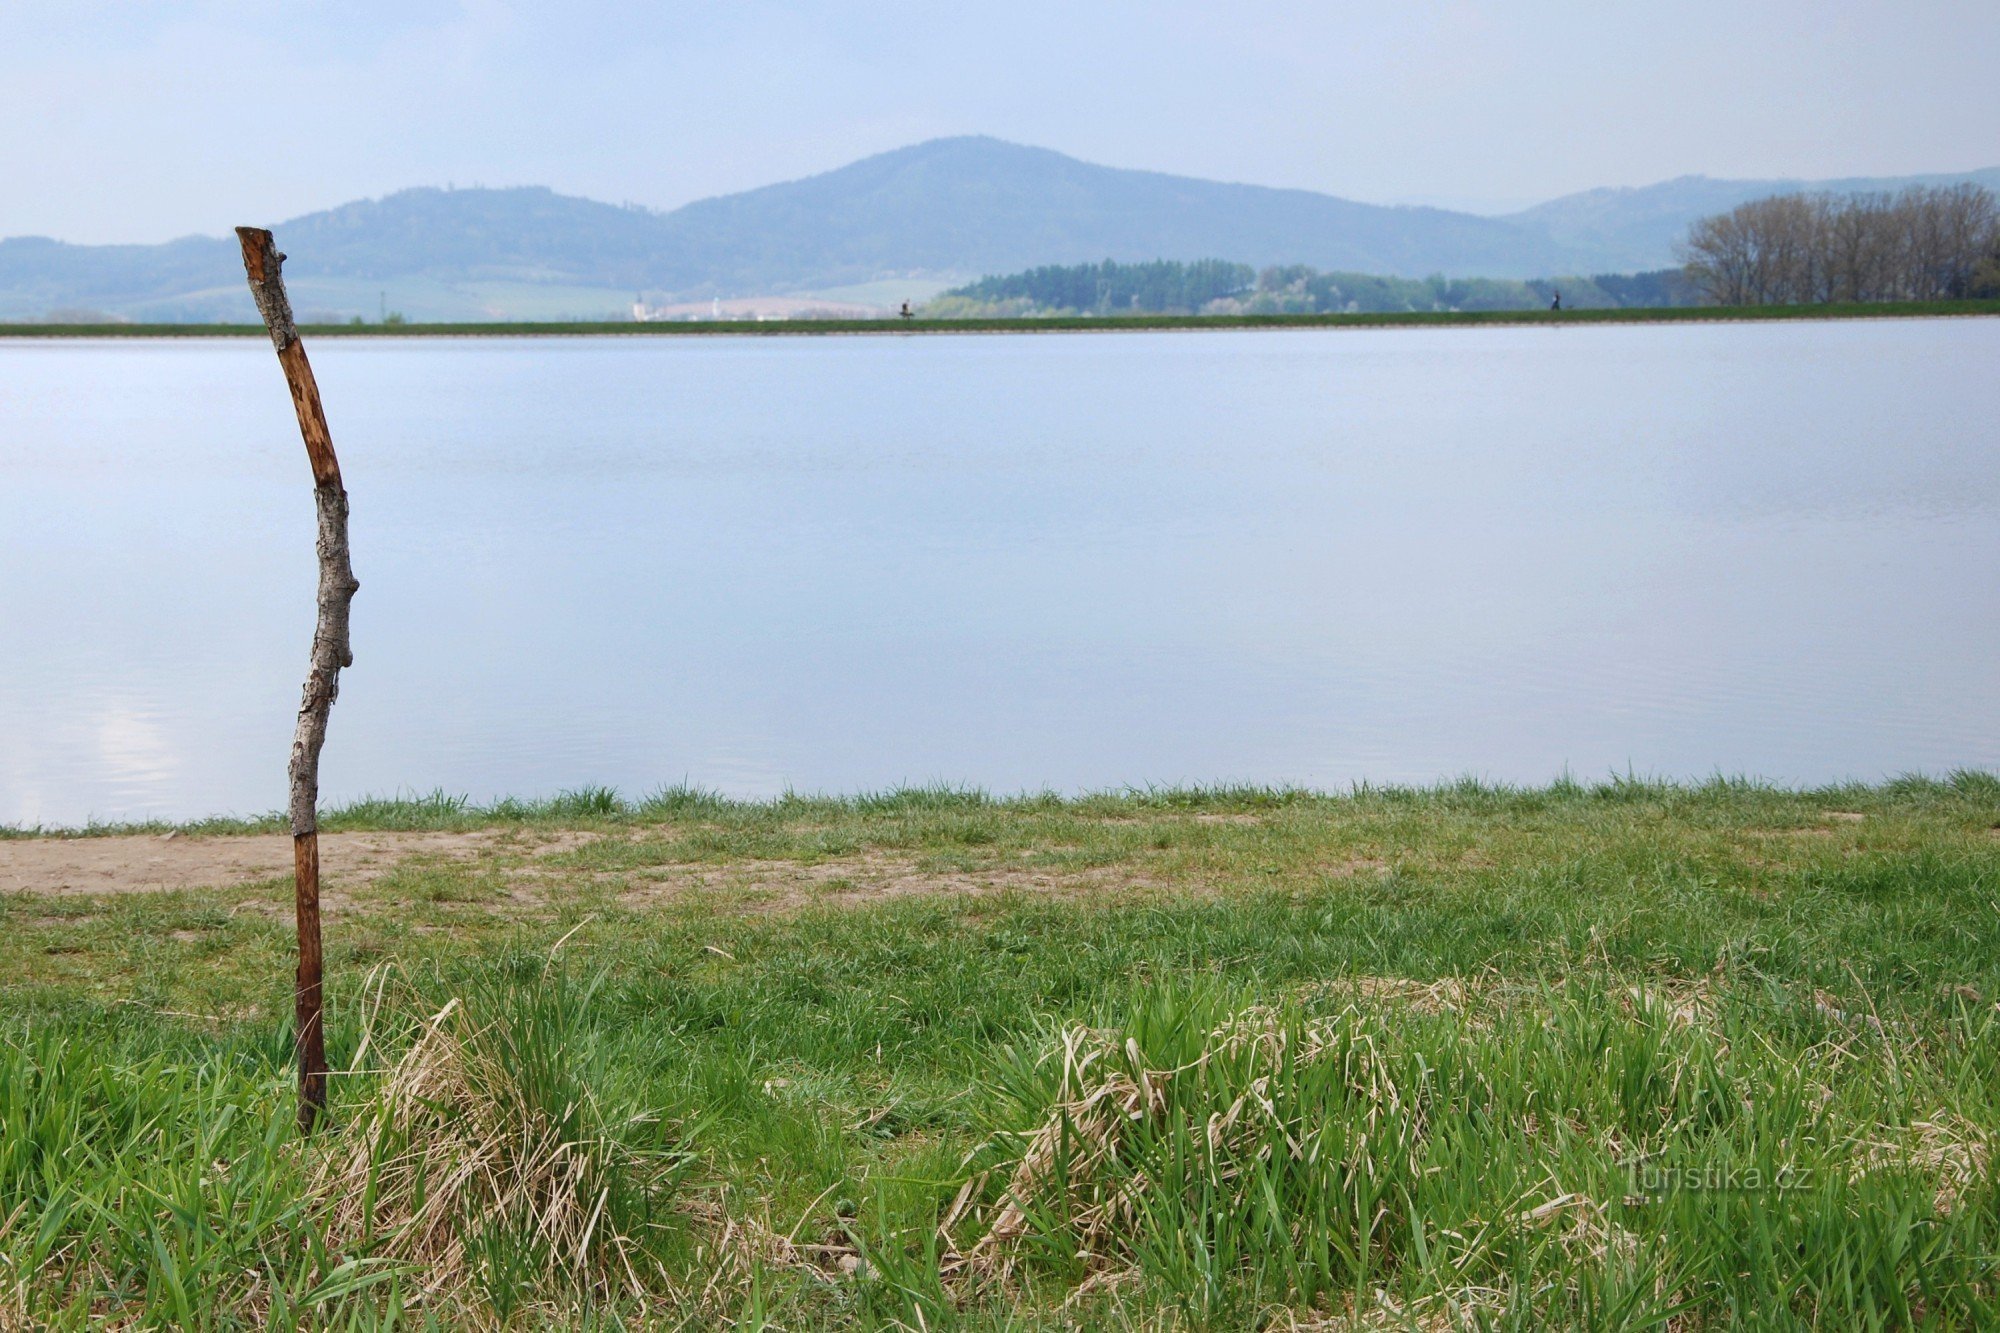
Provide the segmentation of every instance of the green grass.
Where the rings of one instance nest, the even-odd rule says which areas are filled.
[[[728,335],[783,336],[845,334],[1023,333],[1065,331],[1226,330],[1235,329],[1598,324],[1611,323],[1716,322],[2000,315],[2000,300],[1981,300],[1791,306],[1639,308],[1550,311],[1434,311],[1328,314],[1209,316],[1150,315],[948,320],[832,320],[637,322],[496,322],[305,325],[301,331],[314,337],[502,336],[683,336]],[[134,337],[263,337],[262,326],[222,324],[36,324],[0,324],[0,337],[69,338]]]
[[[327,815],[327,828],[478,833],[456,854],[424,849],[371,885],[335,885],[326,920],[335,1101],[330,1130],[308,1146],[290,1135],[288,882],[114,897],[6,895],[0,908],[0,1326],[303,1327],[1984,1328],[2000,1320],[2000,1188],[1991,1148],[2000,1094],[2000,779],[1970,774],[1794,792],[1734,781],[1364,789],[1342,796],[1248,789],[997,798],[951,788],[744,803],[685,788],[630,801],[602,789],[482,807],[443,796],[365,802]],[[198,837],[260,823],[187,826]]]

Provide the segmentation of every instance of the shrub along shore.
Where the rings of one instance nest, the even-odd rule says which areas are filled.
[[[998,799],[953,789],[746,803],[679,788],[634,801],[601,789],[483,807],[443,796],[362,802],[326,815],[328,838],[368,839],[379,861],[328,878],[331,1123],[309,1143],[292,1134],[288,877],[142,892],[148,856],[281,829],[276,818],[4,835],[0,863],[84,835],[96,854],[131,849],[132,881],[0,894],[0,1327],[1530,1328],[1993,1327],[2000,1322],[2000,1009],[2000,778],[1967,774],[1798,791],[1733,781],[1298,792],[1227,788]]]
[[[314,337],[712,336],[723,335],[785,336],[1156,331],[1719,322],[1895,318],[2000,315],[2000,299],[1887,303],[1543,310],[1362,312],[1330,314],[1085,316],[948,319],[802,319],[751,321],[711,320],[639,322],[606,321],[361,324],[300,325],[302,332]],[[260,324],[0,323],[0,338],[217,338],[269,336]]]

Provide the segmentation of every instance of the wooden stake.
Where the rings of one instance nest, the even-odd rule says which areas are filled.
[[[316,625],[289,766],[289,814],[294,843],[298,967],[295,988],[295,1041],[299,1072],[298,1124],[301,1134],[310,1134],[326,1106],[326,1065],[323,1034],[323,993],[317,824],[318,764],[330,711],[337,695],[339,670],[353,663],[349,637],[349,606],[358,585],[350,567],[347,500],[316,383],[296,327],[281,277],[282,256],[268,230],[240,226],[237,230],[250,289],[275,346],[292,397],[314,480],[317,515],[318,592]]]

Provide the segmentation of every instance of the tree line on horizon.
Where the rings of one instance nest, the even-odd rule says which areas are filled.
[[[1056,311],[1089,314],[1193,312],[1253,288],[1258,275],[1250,265],[1213,259],[1189,262],[1162,260],[1125,264],[1108,259],[1100,263],[1041,266],[1015,274],[987,277],[947,292],[929,304],[926,314],[953,314],[961,304],[969,314],[1030,314]]]
[[[1578,309],[1693,305],[1697,298],[1679,270],[1525,280],[1433,277],[1414,279],[1347,272],[1325,272],[1303,264],[1257,268],[1221,260],[1121,262],[1107,260],[1097,263],[1043,266],[1013,274],[987,277],[934,297],[921,311],[928,318],[1050,317],[1080,315],[1203,314],[1225,315],[1362,313],[1544,309],[1561,293],[1564,306]]]
[[[1683,267],[1649,272],[1522,280],[1433,276],[1421,279],[1318,270],[1306,265],[1253,266],[1220,260],[1052,265],[986,278],[945,292],[922,309],[927,318],[969,318],[1163,314],[1307,314],[1546,309],[1560,293],[1564,308],[1652,308],[1696,305],[1793,305],[2000,298],[2000,204],[1990,190],[1965,182],[1947,186],[1912,186],[1897,192],[1786,193],[1753,200],[1694,222],[1680,248]]]
[[[1730,306],[1949,300],[2000,296],[2000,208],[1989,190],[1970,183],[1938,187],[1913,186],[1898,192],[1792,193],[1758,199],[1694,222],[1681,248],[1687,282],[1709,304]]]

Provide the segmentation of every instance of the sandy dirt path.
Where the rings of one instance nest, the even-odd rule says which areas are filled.
[[[730,863],[666,860],[614,870],[550,866],[542,859],[607,836],[595,831],[486,829],[466,832],[369,832],[321,834],[321,850],[327,903],[339,903],[413,859],[494,868],[517,903],[550,900],[568,887],[608,886],[626,906],[656,906],[692,896],[717,898],[749,911],[785,911],[811,905],[857,906],[920,894],[972,897],[1015,891],[1078,898],[1163,890],[1169,885],[1131,863],[1068,869],[1001,864],[971,869],[925,868],[915,856],[875,850],[808,861],[750,858]],[[287,835],[186,837],[149,835],[0,840],[0,892],[82,897],[232,887],[283,880],[278,897],[288,901],[293,852]],[[1341,874],[1360,874],[1381,865],[1371,860],[1342,865]]]
[[[181,835],[0,839],[0,892],[95,895],[231,886],[291,875],[293,866],[291,837],[279,835],[195,837]],[[321,833],[322,870],[329,884],[351,886],[374,881],[410,856],[425,854],[465,860],[476,856],[506,836],[501,830],[466,832],[389,832]]]

